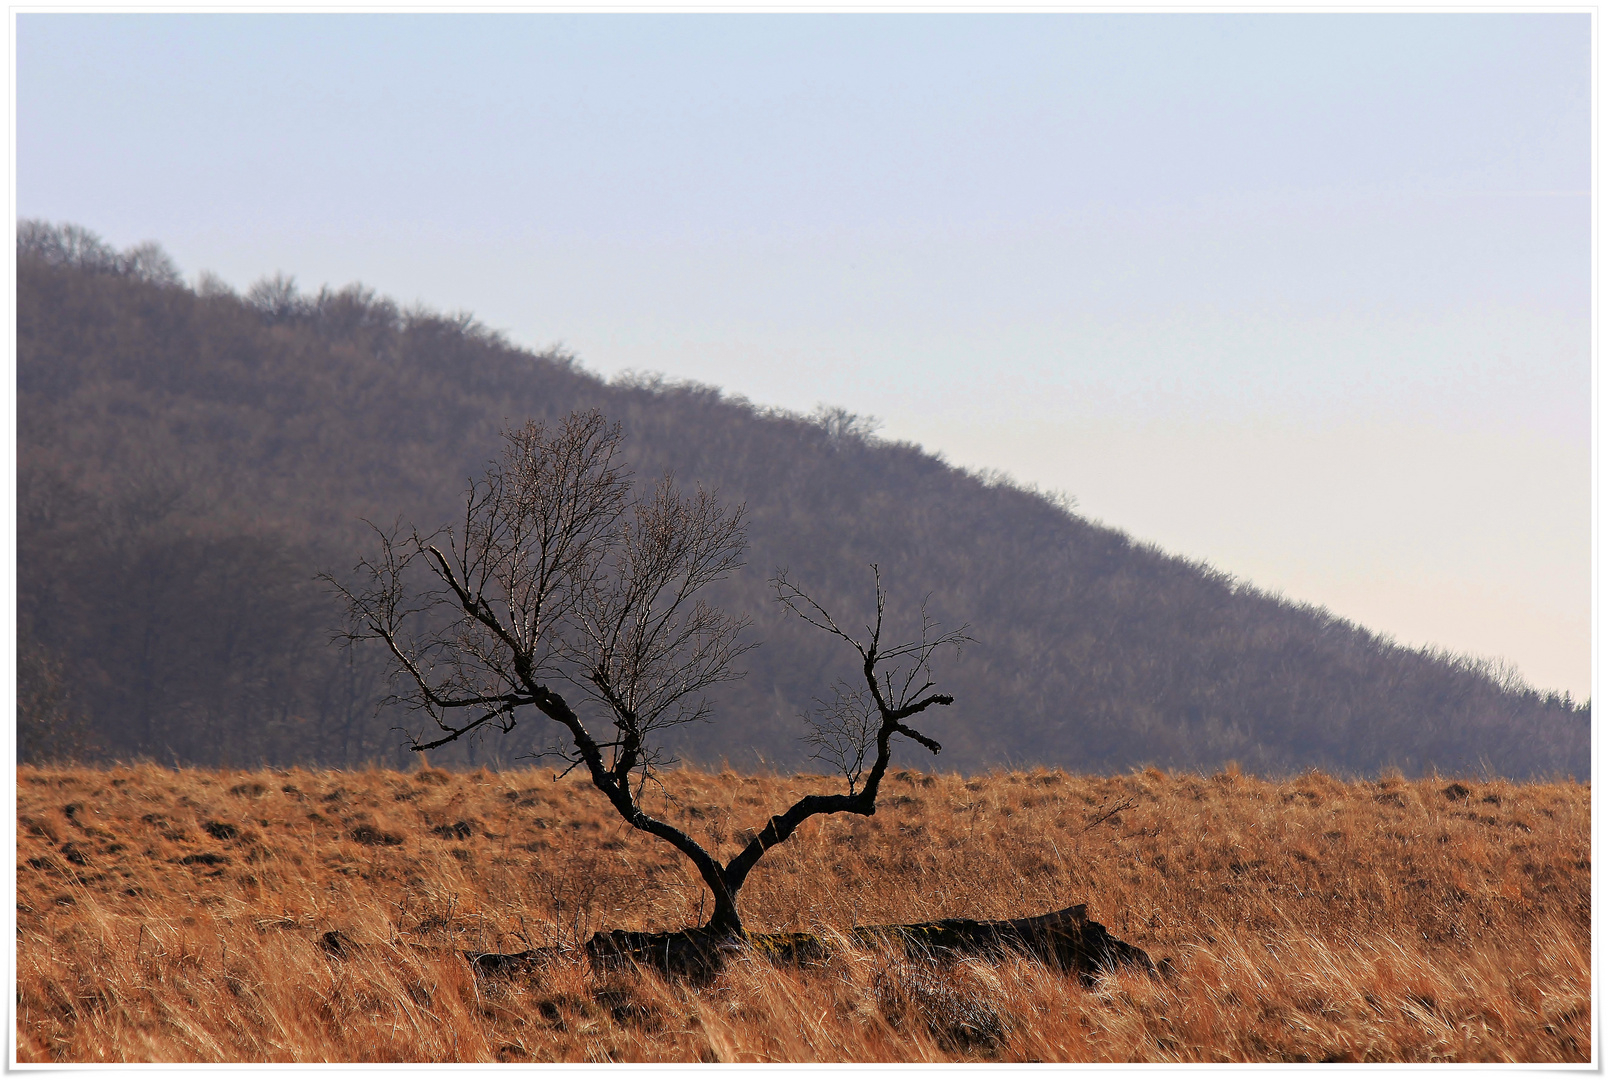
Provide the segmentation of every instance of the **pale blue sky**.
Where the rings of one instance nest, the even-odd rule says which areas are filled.
[[[1414,643],[1504,658],[1538,686],[1589,694],[1590,35],[1587,15],[1242,16],[18,16],[16,201],[19,215],[80,223],[120,245],[157,238],[189,274],[210,269],[239,287],[281,269],[309,287],[359,280],[402,300],[471,311],[525,345],[565,344],[593,371],[659,370],[802,411],[823,400],[884,418],[883,434],[1072,494],[1090,516]]]

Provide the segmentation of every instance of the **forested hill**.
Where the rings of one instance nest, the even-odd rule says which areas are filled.
[[[650,480],[669,470],[748,507],[748,567],[720,588],[719,602],[754,619],[746,680],[719,688],[714,721],[680,729],[679,754],[705,764],[807,766],[799,715],[854,670],[852,653],[777,609],[766,580],[783,566],[841,619],[865,620],[873,593],[868,563],[880,564],[895,619],[910,619],[920,598],[944,625],[969,624],[974,643],[935,670],[956,705],[923,716],[943,755],[906,744],[902,761],[928,769],[1047,763],[1081,771],[1218,765],[1231,758],[1256,771],[1326,770],[1589,775],[1589,708],[1494,678],[1480,663],[1404,648],[1315,608],[1292,604],[1079,517],[1053,498],[953,468],[913,445],[880,441],[841,411],[807,417],[764,409],[711,388],[644,379],[604,383],[564,356],[524,352],[467,318],[403,309],[358,287],[302,295],[280,278],[238,295],[214,281],[189,289],[156,247],[117,253],[83,230],[24,222],[18,252],[19,749],[45,755],[71,742],[75,716],[99,755],[203,763],[407,761],[396,725],[418,721],[374,708],[384,693],[382,657],[343,653],[329,643],[342,611],[313,575],[345,572],[374,544],[361,519],[435,526],[454,516],[467,479],[482,473],[506,426],[595,407],[624,426],[636,476]],[[508,736],[431,760],[511,760],[550,735],[533,715]]]

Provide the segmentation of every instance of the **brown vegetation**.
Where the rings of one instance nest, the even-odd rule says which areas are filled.
[[[830,963],[796,968],[742,955],[708,986],[589,969],[577,945],[599,928],[671,929],[697,922],[709,896],[685,859],[617,820],[588,781],[536,771],[207,772],[146,766],[18,770],[18,1056],[20,1061],[963,1060],[1397,1060],[1588,1061],[1590,1053],[1590,791],[1585,785],[1401,779],[1344,783],[1317,772],[1285,781],[1156,772],[1089,778],[1052,771],[975,776],[892,773],[875,817],[812,818],[742,893],[744,922],[755,930],[837,932],[856,925],[956,916],[1008,918],[1089,902],[1091,916],[1170,966],[1168,979],[1113,973],[1085,991],[1076,978],[1029,960],[929,962],[875,950],[839,935]],[[821,783],[821,778],[726,773],[670,772],[654,808],[716,851],[735,851],[758,815]],[[474,976],[462,952],[552,949],[548,962],[502,977]]]

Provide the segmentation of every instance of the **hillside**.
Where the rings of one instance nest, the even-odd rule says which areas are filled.
[[[720,589],[719,602],[754,619],[748,678],[721,689],[713,723],[683,730],[678,752],[693,762],[801,764],[800,715],[850,666],[831,641],[780,615],[765,580],[783,566],[844,619],[863,618],[871,600],[869,562],[881,565],[897,619],[910,619],[922,596],[941,623],[969,625],[976,643],[936,673],[958,702],[926,727],[945,746],[941,760],[906,746],[907,763],[969,770],[1004,762],[1103,772],[1139,764],[1209,768],[1231,758],[1258,772],[1484,771],[1518,777],[1589,773],[1589,707],[1494,678],[1479,662],[1396,646],[1388,639],[1085,520],[1054,498],[951,467],[915,446],[878,440],[842,411],[806,417],[761,408],[711,388],[644,378],[605,383],[564,355],[522,351],[467,317],[404,309],[357,286],[302,295],[284,278],[262,282],[242,297],[211,280],[189,289],[156,247],[116,253],[82,229],[23,223],[18,250],[18,527],[21,754],[36,759],[84,745],[101,755],[213,764],[403,762],[397,715],[374,710],[384,691],[380,658],[330,647],[341,614],[314,574],[347,570],[372,544],[363,519],[434,526],[451,518],[467,479],[482,472],[504,426],[593,407],[623,424],[636,476],[650,480],[668,469],[748,508],[749,566]],[[460,750],[464,762],[515,760],[546,735],[533,720],[505,738]]]

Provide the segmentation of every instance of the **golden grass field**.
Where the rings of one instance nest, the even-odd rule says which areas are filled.
[[[844,941],[826,965],[792,969],[746,954],[702,987],[646,973],[592,973],[576,944],[600,928],[675,929],[698,921],[708,902],[689,865],[670,848],[626,827],[578,774],[556,781],[550,771],[178,771],[144,765],[18,769],[18,1061],[1227,1061],[1588,1061],[1591,1053],[1590,789],[1582,784],[1430,779],[1344,782],[1316,773],[1282,781],[1148,771],[1098,778],[1042,770],[973,776],[894,773],[873,818],[815,818],[757,867],[739,901],[748,930],[841,931],[860,924],[1030,916],[1086,901],[1090,917],[1175,969],[1164,981],[1125,970],[1084,989],[1075,977],[1027,960],[925,964]],[[648,807],[731,856],[745,835],[804,792],[832,790],[823,777],[672,772]],[[529,976],[476,979],[460,950],[572,949]]]

